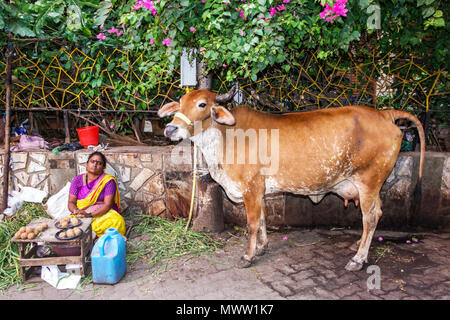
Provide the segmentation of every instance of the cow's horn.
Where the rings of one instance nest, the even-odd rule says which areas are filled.
[[[215,99],[216,102],[221,103],[227,102],[233,98],[236,88],[236,87],[234,84],[231,89],[226,93],[221,95],[217,95]]]

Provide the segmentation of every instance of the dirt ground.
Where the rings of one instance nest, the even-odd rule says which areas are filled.
[[[196,257],[189,256],[177,259],[163,272],[156,273],[144,262],[137,263],[128,269],[121,281],[115,285],[87,284],[74,289],[58,290],[46,283],[18,285],[0,293],[0,300],[80,300],[109,300],[114,299],[137,300],[336,300],[346,299],[357,300],[450,300],[450,232],[413,234],[377,231],[369,253],[369,261],[360,272],[348,272],[343,268],[354,253],[349,247],[360,238],[360,231],[344,229],[293,229],[283,232],[269,232],[269,251],[264,255],[259,257],[250,268],[240,269],[235,266],[246,247],[247,239],[243,232],[230,229],[218,235],[227,243],[213,254]],[[383,242],[378,241],[379,236],[383,237]]]

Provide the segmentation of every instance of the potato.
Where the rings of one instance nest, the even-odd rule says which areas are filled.
[[[26,232],[24,232],[20,234],[22,235],[19,237],[23,240],[27,239],[28,236]]]
[[[79,224],[79,222],[78,218],[74,217],[75,218],[71,218],[70,221],[73,226],[75,226]]]
[[[27,238],[30,240],[35,238],[36,236],[36,234],[32,232],[33,233],[29,233],[27,234]]]
[[[73,229],[75,235],[78,235],[82,232],[80,228],[76,227]]]
[[[21,227],[19,230],[19,232],[24,233],[22,232],[26,232],[26,227]]]
[[[66,238],[67,237],[66,232],[61,232],[59,235],[60,238]]]
[[[20,239],[21,237],[22,232],[21,232],[19,228],[19,231],[16,232],[14,236],[15,239]]]
[[[34,232],[34,228],[30,227],[26,227],[26,233],[30,233]]]
[[[39,225],[36,229],[37,232],[39,233],[43,231],[44,229],[45,228],[41,225]]]
[[[68,222],[67,221],[63,221],[60,223],[61,227],[66,228],[68,227]]]
[[[44,222],[41,224],[41,225],[43,229],[44,230],[48,228],[48,224]]]
[[[72,237],[76,234],[74,234],[74,230],[72,229],[70,229],[66,231],[66,234],[68,238]]]

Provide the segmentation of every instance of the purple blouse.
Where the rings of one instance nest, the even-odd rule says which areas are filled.
[[[73,179],[70,186],[69,193],[77,197],[77,199],[85,199],[93,189],[92,189],[96,184],[104,175],[101,175],[96,179],[90,182],[86,185],[84,184],[85,180],[85,174],[80,174]],[[111,180],[107,182],[103,189],[100,193],[98,197],[97,202],[103,202],[105,197],[106,196],[115,194],[117,186],[115,180]],[[111,208],[115,210],[120,213],[120,212],[115,202]]]

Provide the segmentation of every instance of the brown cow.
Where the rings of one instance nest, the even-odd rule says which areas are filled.
[[[417,127],[421,142],[419,181],[422,175],[424,152],[424,132],[420,121],[409,113],[395,110],[378,111],[369,107],[353,106],[326,109],[300,113],[270,114],[258,111],[246,106],[238,106],[230,111],[217,104],[218,100],[215,93],[205,90],[196,90],[184,95],[179,102],[166,103],[158,112],[159,117],[176,116],[165,128],[165,135],[174,141],[189,138],[201,149],[211,175],[224,189],[232,201],[245,203],[249,233],[248,250],[241,260],[241,267],[249,266],[256,255],[262,254],[268,244],[266,232],[264,195],[285,192],[309,196],[316,203],[330,192],[336,193],[346,201],[353,199],[360,204],[363,216],[363,231],[358,251],[345,267],[348,271],[360,270],[367,260],[369,247],[378,221],[382,214],[379,193],[382,185],[396,163],[402,140],[402,132],[395,124],[395,120],[402,118],[412,121]]]

